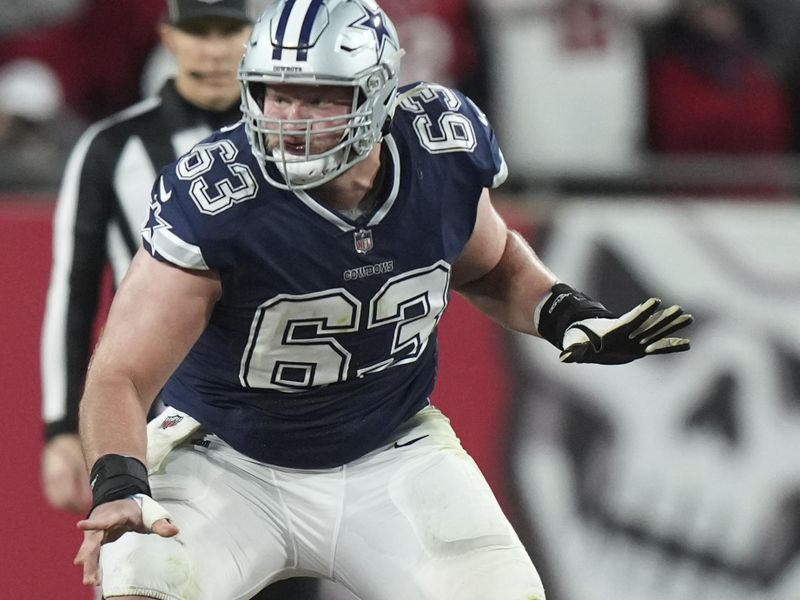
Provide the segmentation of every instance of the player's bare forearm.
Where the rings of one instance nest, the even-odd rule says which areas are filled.
[[[148,401],[141,398],[131,383],[110,378],[88,384],[80,405],[79,422],[80,433],[84,455],[89,470],[99,457],[106,454],[117,454],[134,457],[145,463],[146,459],[146,417],[148,408],[152,400]]]
[[[520,234],[506,229],[506,242],[500,259],[492,269],[481,277],[459,286],[457,290],[465,296],[483,312],[507,328],[534,335],[538,335],[533,322],[534,309],[539,302],[550,290],[557,279],[543,264]]]
[[[99,457],[109,453],[131,456],[146,462],[146,415],[158,392],[205,328],[221,289],[218,277],[212,273],[190,272],[160,263],[141,251],[135,258],[113,302],[103,335],[92,359],[80,408],[80,430],[87,467],[91,467]]]
[[[453,267],[452,285],[482,311],[507,328],[530,334],[537,335],[533,320],[534,308],[549,291],[556,280],[555,276],[545,267],[521,235],[510,230],[492,205],[489,190],[484,190],[480,198],[473,232],[460,257]]]

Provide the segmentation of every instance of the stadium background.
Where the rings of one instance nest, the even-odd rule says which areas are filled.
[[[604,21],[597,13],[565,42],[574,52],[572,63],[531,61],[530,56],[545,57],[554,33],[539,2],[491,2],[485,42],[500,65],[477,89],[495,90],[485,100],[512,169],[512,179],[497,199],[502,212],[532,243],[559,276],[621,310],[650,292],[662,294],[666,302],[680,302],[697,317],[688,354],[612,368],[559,365],[552,347],[502,331],[455,295],[441,326],[442,369],[434,401],[448,414],[526,543],[546,582],[550,600],[797,600],[800,596],[800,267],[800,169],[793,146],[783,151],[656,152],[642,149],[646,90],[630,82],[643,50],[631,33],[631,20]],[[73,516],[48,509],[38,484],[41,440],[39,338],[50,263],[54,189],[30,184],[9,186],[0,199],[0,377],[4,426],[0,439],[0,537],[6,545],[0,565],[0,597],[90,599],[71,560],[80,540]],[[417,44],[435,53],[420,31],[433,31],[430,21],[416,20]],[[563,19],[578,19],[565,8]]]

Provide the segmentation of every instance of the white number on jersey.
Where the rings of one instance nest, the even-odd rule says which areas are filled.
[[[441,86],[431,85],[424,85],[414,89],[412,94],[404,98],[399,105],[401,109],[417,114],[413,121],[414,130],[422,146],[429,152],[434,154],[452,152],[473,152],[477,144],[477,140],[472,123],[468,117],[458,111],[463,103],[450,89]],[[425,113],[422,103],[429,103],[442,99],[449,110],[443,111],[434,125],[430,116]]]
[[[342,381],[347,377],[352,355],[332,334],[358,334],[362,304],[343,288],[305,295],[279,295],[259,307],[252,322],[249,339],[241,361],[240,381],[243,386],[294,392]],[[358,370],[356,374],[361,376],[417,360],[426,348],[430,337],[446,307],[450,268],[443,260],[433,266],[404,273],[390,279],[371,300],[366,325],[367,329],[388,326],[394,326],[391,348],[387,348],[386,359]]]
[[[180,179],[190,182],[190,194],[198,209],[205,214],[217,214],[229,208],[234,204],[256,197],[258,186],[250,168],[246,165],[234,161],[239,151],[230,140],[223,139],[216,142],[196,145],[192,150],[181,158],[177,164],[177,174]],[[203,176],[211,170],[218,157],[228,169],[229,176],[213,182],[214,194],[211,195],[208,183]]]

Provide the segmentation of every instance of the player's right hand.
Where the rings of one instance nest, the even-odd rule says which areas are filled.
[[[48,502],[52,507],[85,514],[90,508],[92,503],[92,496],[80,441],[78,434],[70,433],[56,435],[45,445],[41,460],[41,477],[44,494]]]
[[[133,498],[117,500],[101,504],[94,508],[87,518],[78,522],[77,527],[84,531],[84,539],[72,563],[83,566],[83,583],[87,585],[100,585],[101,579],[99,564],[100,549],[103,544],[113,542],[127,532],[152,533],[165,537],[172,537],[179,532],[178,527],[171,522],[169,513],[152,498],[140,494]]]

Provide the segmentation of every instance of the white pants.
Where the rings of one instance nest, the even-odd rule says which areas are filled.
[[[447,419],[435,408],[427,407],[398,430],[388,444],[355,461],[334,469],[300,470],[270,466],[245,457],[214,436],[207,436],[202,444],[186,443],[173,450],[158,473],[150,477],[154,497],[170,511],[180,532],[175,538],[129,533],[101,549],[104,597],[136,595],[165,600],[245,600],[273,581],[288,577],[307,575],[335,580],[363,600],[544,600],[544,593],[538,574],[472,459],[464,452]]]

